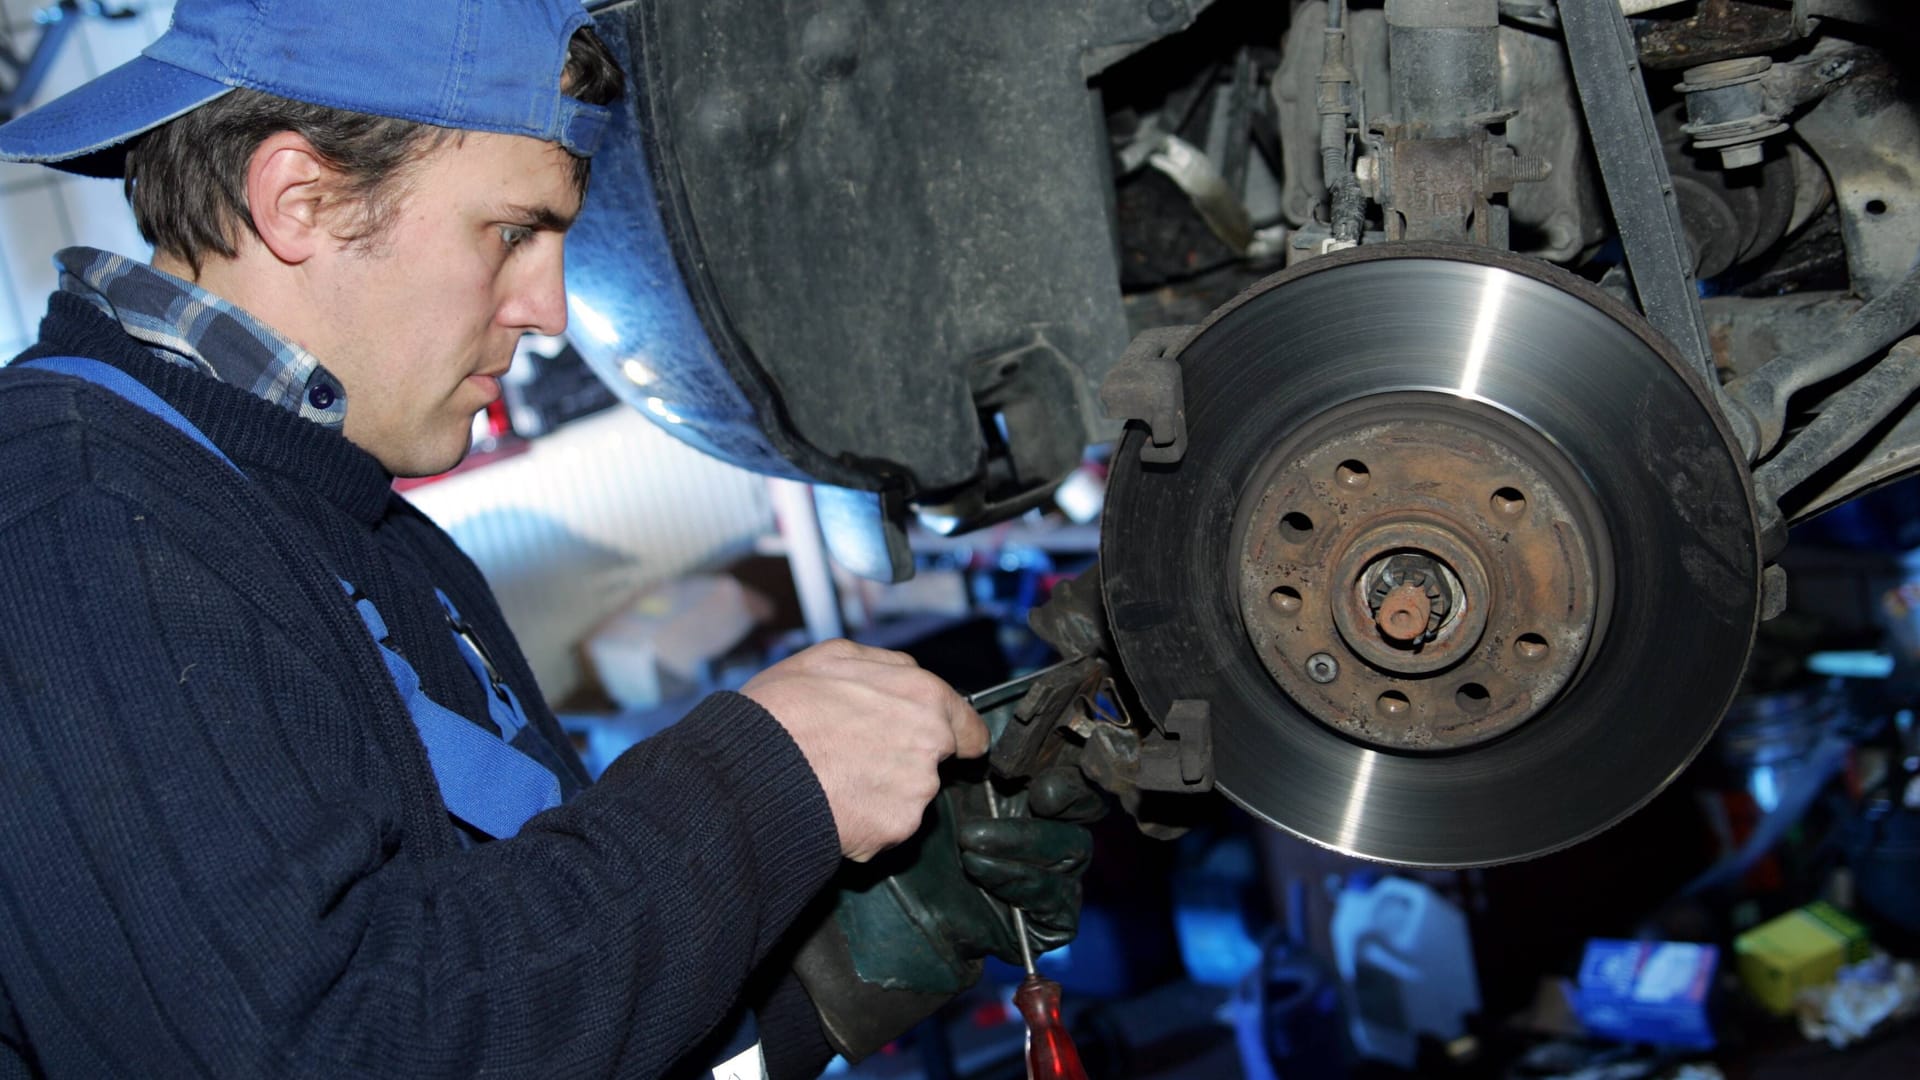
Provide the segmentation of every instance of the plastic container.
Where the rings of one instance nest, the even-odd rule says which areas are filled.
[[[1359,1055],[1410,1069],[1415,1065],[1421,1035],[1448,1043],[1466,1033],[1466,1018],[1481,1007],[1466,918],[1458,908],[1428,886],[1406,878],[1386,877],[1369,886],[1350,883],[1337,898],[1331,928],[1336,961],[1353,1048]]]

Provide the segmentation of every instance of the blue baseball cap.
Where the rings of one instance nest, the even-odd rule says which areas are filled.
[[[609,111],[564,95],[560,88],[571,37],[592,20],[579,0],[178,0],[169,30],[135,59],[0,127],[0,161],[42,163],[87,176],[119,176],[127,141],[240,87],[313,104],[456,129],[524,135],[559,144],[575,155],[592,156],[606,128]]]

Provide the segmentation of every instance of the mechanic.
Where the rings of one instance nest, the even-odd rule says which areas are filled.
[[[707,1075],[717,1061],[778,1076],[813,1075],[830,1055],[815,999],[791,972],[800,946],[818,936],[836,877],[916,834],[948,757],[979,757],[988,733],[965,699],[902,655],[835,641],[796,654],[629,751],[590,786],[475,565],[389,485],[456,465],[522,334],[565,330],[562,245],[624,78],[577,0],[179,0],[171,29],[138,59],[0,128],[0,158],[124,178],[153,265],[93,249],[66,249],[38,342],[0,375],[0,815],[0,1076]],[[1071,934],[1087,841],[1078,826],[1032,818],[968,825],[956,845],[917,844],[892,854],[956,862],[1056,932]],[[1018,951],[973,885],[925,898],[955,956]],[[875,944],[842,942],[842,963]]]

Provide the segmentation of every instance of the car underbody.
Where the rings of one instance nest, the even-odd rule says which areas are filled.
[[[1789,583],[1776,563],[1790,527],[1920,466],[1920,337],[1920,119],[1895,38],[1903,5],[1856,0],[1388,0],[1383,3],[1089,0],[1050,4],[631,0],[599,6],[600,29],[634,77],[612,149],[602,152],[568,267],[576,344],[615,391],[684,440],[741,466],[813,482],[831,549],[852,570],[887,581],[911,574],[910,519],[964,532],[1042,505],[1091,444],[1114,442],[1099,566],[1041,628],[1072,664],[1019,720],[1070,742],[1085,768],[1137,796],[1217,787],[1260,818],[1338,851],[1412,866],[1475,866],[1540,855],[1588,837],[1647,802],[1699,752],[1738,688],[1759,621],[1781,611]],[[1110,680],[1122,706],[1095,708]]]

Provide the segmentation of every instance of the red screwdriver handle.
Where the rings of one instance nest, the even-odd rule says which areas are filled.
[[[1013,1002],[1023,1016],[1028,1028],[1027,1057],[1029,1080],[1088,1080],[1074,1044],[1060,1017],[1061,987],[1054,981],[1030,973],[1014,994]]]

